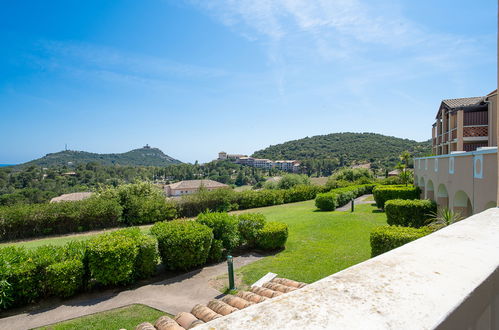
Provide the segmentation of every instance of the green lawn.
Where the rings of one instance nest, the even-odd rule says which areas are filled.
[[[40,246],[49,244],[58,246],[63,245],[71,241],[82,241],[87,240],[103,232],[107,232],[114,231],[120,228],[112,228],[101,231],[78,234],[70,234],[62,236],[57,236],[45,238],[38,238],[30,240],[26,240],[15,242],[8,242],[0,244],[0,248],[8,246],[23,246],[26,248],[31,249],[36,248]],[[145,225],[139,227],[143,233],[149,233],[149,230],[152,225]]]
[[[81,330],[90,329],[94,330],[125,329],[134,329],[139,324],[143,322],[149,322],[154,323],[160,316],[165,315],[172,316],[148,306],[137,304],[127,306],[99,313],[89,315],[58,323],[37,329],[52,330],[65,330],[76,329]]]
[[[329,212],[317,212],[313,201],[306,201],[297,203],[250,210],[253,212],[261,212],[266,216],[268,221],[281,221],[289,224],[289,236],[285,250],[241,268],[236,272],[242,276],[244,284],[252,284],[268,272],[274,272],[280,276],[299,281],[310,283],[370,258],[370,232],[373,227],[386,224],[386,217],[384,213],[374,212],[376,208],[369,204],[358,205],[354,213],[337,211]]]

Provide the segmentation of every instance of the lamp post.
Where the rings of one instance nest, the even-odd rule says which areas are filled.
[[[235,290],[234,274],[233,265],[233,257],[230,255],[228,255],[227,258],[228,271],[229,281],[229,290]]]

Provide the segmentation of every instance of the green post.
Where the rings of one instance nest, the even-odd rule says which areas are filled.
[[[352,197],[351,202],[351,212],[354,212],[354,200]]]
[[[233,257],[229,255],[227,257],[228,270],[229,282],[229,290],[235,290],[234,274],[233,265]]]

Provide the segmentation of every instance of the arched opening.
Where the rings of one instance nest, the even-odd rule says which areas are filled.
[[[467,194],[463,191],[457,191],[454,197],[453,206],[453,211],[455,212],[459,212],[462,217],[467,217],[471,215],[472,215],[473,211],[472,205],[470,200]]]
[[[497,203],[495,201],[491,201],[489,202],[485,205],[484,211],[485,210],[490,208],[494,208],[497,207]]]
[[[419,187],[421,191],[420,198],[423,199],[425,198],[425,184],[424,179],[422,176],[419,180]]]
[[[426,187],[426,199],[435,200],[434,191],[434,185],[432,181],[433,180],[428,180]]]
[[[444,184],[440,184],[438,187],[437,194],[437,202],[438,206],[444,208],[448,208],[449,206],[449,199],[448,192],[445,185]]]

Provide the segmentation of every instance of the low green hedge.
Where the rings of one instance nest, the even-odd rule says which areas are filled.
[[[385,202],[393,199],[405,199],[403,200],[420,199],[420,188],[415,186],[389,185],[377,185],[373,190],[373,194],[377,207],[384,210]]]
[[[158,242],[159,253],[163,264],[170,270],[187,270],[203,264],[207,261],[209,254],[213,238],[213,234],[212,229],[204,225],[194,221],[182,220],[176,220],[169,222],[159,222],[153,225],[150,232],[157,238]]]
[[[374,257],[381,254],[396,248],[429,234],[433,232],[433,230],[427,227],[416,228],[395,226],[383,226],[373,229],[370,235],[371,252],[371,256]]]
[[[81,260],[71,259],[49,265],[46,269],[46,274],[45,283],[48,294],[63,297],[69,297],[73,295],[82,288],[84,283],[85,267]]]
[[[235,248],[239,246],[240,240],[238,229],[238,220],[237,216],[230,215],[225,212],[206,212],[198,215],[196,221],[199,223],[207,226],[213,230],[213,235],[215,240],[221,240],[224,249],[229,253]]]
[[[339,207],[343,206],[353,199],[366,194],[371,193],[375,185],[371,184],[364,185],[358,185],[341,188],[334,189],[328,192],[324,193],[318,194],[315,200],[316,207],[323,211],[332,211]]]
[[[258,236],[258,232],[263,228],[266,222],[266,219],[264,215],[259,213],[243,213],[238,216],[238,226],[240,239],[242,244],[244,244],[249,248],[254,247]]]
[[[157,258],[155,241],[146,235],[140,233],[138,228],[121,229],[111,233],[100,235],[90,240],[88,244],[88,259],[91,276],[98,282],[105,285],[123,285],[131,283],[138,278],[148,277],[153,273],[156,267]]]
[[[288,228],[287,224],[278,222],[269,222],[264,225],[264,227],[258,231],[258,237],[257,235],[256,245],[260,248],[266,250],[274,250],[284,248],[288,237]]]
[[[432,213],[436,212],[437,208],[436,203],[430,200],[411,200],[395,199],[386,201],[384,206],[388,225],[395,225],[418,228],[426,225],[428,220],[431,216]]]
[[[21,204],[10,206],[0,207],[0,241],[10,240],[24,238],[54,234],[63,234],[71,232],[77,232],[118,226],[122,211],[121,207],[117,201],[95,197],[80,201],[27,205]]]

